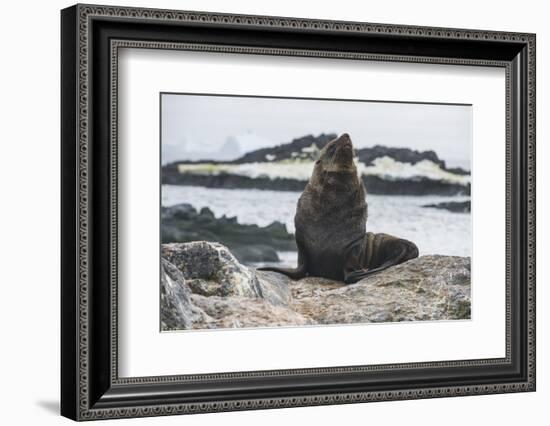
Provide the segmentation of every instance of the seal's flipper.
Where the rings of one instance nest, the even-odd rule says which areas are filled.
[[[351,284],[356,283],[361,280],[384,270],[392,266],[394,266],[398,263],[389,262],[386,266],[386,264],[377,268],[371,269],[364,269],[352,271],[346,274],[345,273],[344,282],[347,284]]]
[[[419,253],[416,245],[410,241],[381,234],[377,234],[382,238],[375,240],[375,244],[371,245],[367,248],[375,252],[370,254],[371,264],[366,264],[366,268],[356,269],[350,268],[350,264],[344,271],[344,282],[347,284],[355,283],[369,276],[382,271],[388,268],[418,257]]]
[[[305,260],[300,244],[296,244],[298,245],[298,264],[297,268],[289,268],[267,267],[263,267],[257,268],[257,270],[264,271],[269,271],[281,273],[285,275],[294,280],[297,280],[303,278],[307,275],[307,272]]]
[[[297,280],[306,277],[305,268],[298,267],[296,268],[289,268],[267,267],[263,267],[257,268],[257,270],[264,271],[268,271],[277,272],[285,275],[294,280]]]

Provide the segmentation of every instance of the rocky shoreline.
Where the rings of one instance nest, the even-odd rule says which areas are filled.
[[[166,166],[163,170],[162,183],[172,185],[196,186],[210,188],[237,189],[252,189],[285,191],[302,192],[308,181],[286,178],[278,178],[272,179],[265,177],[252,178],[247,176],[225,173],[210,175],[187,173],[180,173],[172,166]],[[445,196],[470,195],[470,185],[462,185],[425,178],[405,179],[388,180],[375,175],[367,175],[362,177],[367,193],[377,195],[434,195]]]
[[[162,169],[162,184],[200,186],[212,188],[241,189],[257,189],[302,192],[310,176],[302,176],[298,171],[307,170],[314,162],[319,151],[337,135],[331,134],[322,134],[318,136],[308,135],[278,146],[252,151],[233,161],[180,161],[164,165]],[[451,168],[433,151],[418,151],[405,148],[396,148],[377,145],[356,150],[357,161],[363,170],[362,177],[368,193],[380,195],[470,195],[469,172],[460,168]]]
[[[470,258],[451,256],[423,256],[387,270],[352,285],[311,276],[294,282],[279,273],[259,271],[242,265],[224,245],[197,240],[191,243],[162,245],[161,290],[161,327],[163,331],[194,329],[238,328],[388,322],[470,319]]]
[[[286,226],[279,222],[274,222],[267,226],[263,227],[238,223],[236,217],[228,217],[224,216],[217,218],[209,208],[205,207],[198,211],[190,204],[185,203],[167,207],[162,207],[161,212],[162,227],[161,232],[162,243],[181,243],[204,240],[211,241],[221,241],[228,247],[239,261],[247,264],[265,262],[279,262],[279,257],[277,251],[297,251],[294,235],[287,232]]]

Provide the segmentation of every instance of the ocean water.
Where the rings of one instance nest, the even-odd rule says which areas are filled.
[[[439,209],[422,207],[423,205],[449,201],[463,201],[470,198],[465,196],[399,196],[367,195],[368,211],[367,230],[371,232],[382,232],[408,239],[416,243],[421,255],[432,254],[466,256],[471,256],[472,246],[472,228],[471,215],[467,213],[454,213]],[[181,203],[189,203],[199,210],[202,206],[210,208],[216,216],[236,216],[239,223],[265,226],[277,220],[285,224],[290,232],[294,232],[294,218],[296,206],[300,193],[296,192],[257,190],[253,189],[225,189],[169,185],[162,185],[162,206],[170,206]],[[292,253],[281,253],[281,263],[294,265]]]

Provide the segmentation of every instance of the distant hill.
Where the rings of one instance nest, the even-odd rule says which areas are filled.
[[[182,161],[169,164],[162,168],[162,182],[166,184],[185,185],[225,188],[251,188],[292,191],[301,191],[309,178],[314,162],[318,158],[319,152],[336,134],[322,134],[317,136],[309,135],[294,139],[287,143],[251,151],[233,161]],[[407,148],[399,148],[377,145],[356,150],[358,168],[368,192],[375,194],[413,195],[466,195],[470,193],[469,172],[460,168],[447,168],[444,160],[440,159],[433,150],[419,151]]]
[[[275,162],[283,160],[294,159],[298,158],[315,160],[317,152],[323,148],[330,141],[338,136],[335,134],[323,134],[318,136],[308,135],[295,139],[288,143],[266,148],[255,150],[247,153],[241,157],[228,163],[240,164],[258,162]],[[356,153],[358,160],[368,166],[373,165],[376,158],[389,157],[399,162],[411,164],[416,164],[421,161],[428,160],[438,165],[444,170],[448,170],[458,174],[470,174],[465,170],[458,168],[447,169],[444,159],[440,159],[433,150],[423,151],[419,151],[407,148],[398,148],[376,145],[371,147],[356,149]]]

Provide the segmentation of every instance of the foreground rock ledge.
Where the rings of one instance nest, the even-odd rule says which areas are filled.
[[[409,321],[470,319],[470,258],[434,255],[424,256],[394,267],[352,285],[316,277],[309,277],[295,281],[277,273],[260,271],[241,265],[226,247],[220,244],[201,241],[188,243],[162,245],[161,308],[162,330],[262,327]]]

